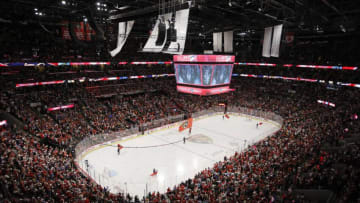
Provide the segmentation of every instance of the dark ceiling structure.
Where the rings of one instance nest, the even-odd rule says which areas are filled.
[[[349,37],[356,38],[360,35],[360,4],[353,0],[236,0],[111,0],[26,0],[9,0],[1,2],[0,13],[0,22],[7,23],[19,23],[23,24],[38,23],[45,29],[52,25],[60,25],[62,21],[88,21],[97,34],[98,44],[107,40],[106,31],[108,26],[113,26],[118,22],[136,19],[136,25],[129,38],[143,39],[142,44],[147,39],[158,14],[169,10],[191,7],[187,40],[200,41],[204,44],[212,42],[212,32],[234,30],[234,43],[239,44],[245,41],[258,41],[262,39],[265,27],[284,23],[284,31],[294,33],[297,39],[311,40],[316,39],[321,40],[325,38],[338,38],[345,39]]]
[[[311,33],[326,34],[343,33],[357,31],[360,23],[360,5],[357,1],[349,0],[320,0],[316,1],[310,0],[205,0],[191,0],[191,5],[192,9],[190,19],[190,26],[197,28],[192,30],[197,33],[190,33],[195,35],[200,33],[205,34],[214,30],[236,30],[240,32],[251,30],[262,30],[265,26],[283,23],[287,29],[296,32],[307,34]],[[152,17],[156,16],[160,12],[159,9],[167,9],[175,5],[178,9],[182,4],[189,4],[184,0],[106,0],[108,1],[94,0],[90,1],[84,0],[8,0],[1,3],[0,11],[2,20],[21,21],[41,21],[44,23],[57,23],[70,17],[74,20],[82,20],[86,14],[86,10],[91,10],[95,18],[99,22],[104,19],[111,22]]]

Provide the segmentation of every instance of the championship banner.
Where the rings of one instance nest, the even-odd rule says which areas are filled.
[[[274,57],[279,57],[280,53],[281,36],[282,36],[283,25],[282,24],[280,25],[274,26],[273,32],[273,36],[271,48],[271,56]]]
[[[73,23],[75,26],[74,30],[76,35],[79,40],[86,41],[91,41],[93,37],[94,35],[95,37],[95,32],[88,23],[80,22],[73,22],[63,21],[62,24],[61,30],[63,39],[66,40],[71,40],[70,32],[68,26],[69,23]]]
[[[215,32],[217,33],[213,33],[213,51],[216,52],[221,52],[223,51],[222,46],[223,48],[222,39],[222,34],[224,33],[220,32]]]
[[[179,132],[185,131],[184,130],[192,127],[193,119],[194,118],[189,118],[188,120],[179,126]]]
[[[294,32],[287,32],[285,36],[285,43],[291,45],[294,41]]]
[[[226,31],[228,32],[224,32],[224,52],[227,53],[233,53],[233,31]]]
[[[271,53],[271,42],[272,44],[271,40],[272,40],[273,27],[269,27],[265,28],[265,29],[263,41],[263,43],[262,56],[265,57],[270,57]]]

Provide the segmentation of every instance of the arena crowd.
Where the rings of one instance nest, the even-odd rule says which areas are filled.
[[[143,200],[150,202],[307,202],[305,195],[295,191],[299,189],[328,189],[334,193],[337,202],[355,202],[360,201],[359,189],[360,167],[359,139],[360,125],[354,115],[359,114],[360,104],[358,100],[360,93],[356,88],[343,88],[339,91],[329,90],[323,85],[298,82],[297,84],[274,80],[234,78],[232,86],[237,90],[228,94],[203,97],[177,93],[174,78],[159,78],[155,79],[137,79],[130,82],[115,81],[95,84],[89,82],[38,87],[28,87],[22,89],[8,88],[1,90],[0,109],[19,120],[21,124],[1,126],[0,151],[0,198],[4,202],[137,202]],[[144,197],[134,197],[124,194],[113,194],[95,183],[79,171],[74,162],[74,148],[79,141],[90,135],[120,131],[173,115],[192,113],[216,106],[221,102],[226,102],[232,106],[274,112],[284,118],[284,124],[276,134],[250,146],[243,152],[238,152],[208,168],[201,171],[193,178],[185,181],[164,193],[150,193]],[[75,103],[74,108],[50,112],[46,108],[64,105]],[[316,103],[317,99],[329,100],[337,104],[335,108]]]

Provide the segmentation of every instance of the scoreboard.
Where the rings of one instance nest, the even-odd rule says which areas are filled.
[[[232,72],[235,60],[235,56],[223,55],[175,55],[173,59],[174,63],[175,73],[177,84],[177,91],[185,93],[200,95],[210,95],[226,93],[233,90],[229,88],[231,81]]]

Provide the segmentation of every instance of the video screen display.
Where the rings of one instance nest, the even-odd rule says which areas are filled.
[[[210,85],[212,75],[213,67],[212,65],[203,65],[202,68],[202,77],[203,85],[207,86]]]
[[[235,57],[226,55],[174,55],[174,65],[177,83],[177,90],[180,92],[199,95],[209,95],[220,94],[228,92],[233,91],[230,87],[231,78]]]
[[[184,64],[175,64],[176,74],[177,83],[181,84],[185,84],[199,86],[216,86],[230,83],[230,81],[233,65],[229,64],[220,65],[216,65]]]
[[[177,70],[177,81],[178,83],[187,84],[197,85],[201,85],[201,81],[200,76],[201,75],[200,70],[200,66],[198,65],[187,64],[185,65],[180,64],[176,66]]]
[[[214,65],[214,69],[213,78],[211,82],[211,85],[217,85],[226,84],[230,83],[230,78],[232,70],[232,65]]]

